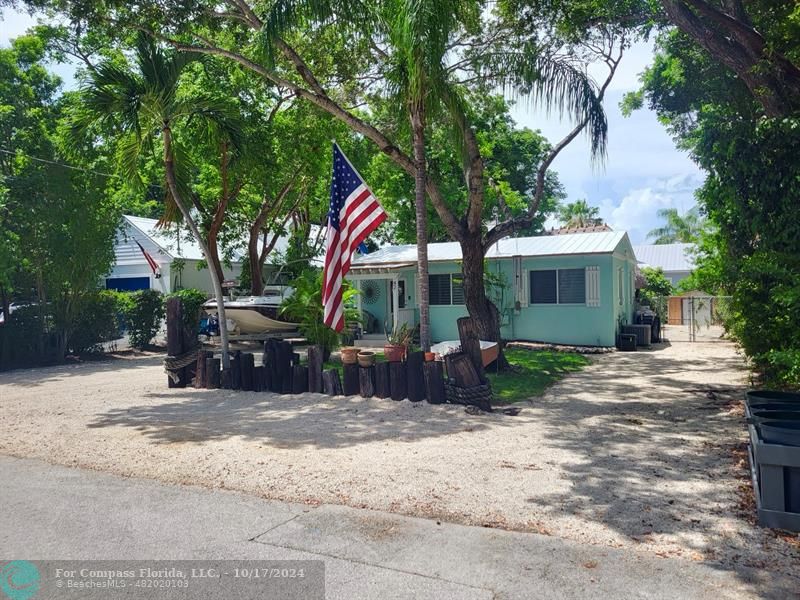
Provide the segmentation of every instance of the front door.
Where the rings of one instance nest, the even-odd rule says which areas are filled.
[[[415,312],[413,308],[407,308],[406,279],[400,279],[396,281],[390,281],[389,290],[389,327],[393,328],[395,312],[397,312],[397,323],[400,327],[405,323],[409,328],[413,328],[415,324]],[[398,295],[397,308],[394,305],[394,288],[396,284]]]
[[[406,305],[405,286],[405,279],[400,279],[395,282],[394,280],[390,280],[389,294],[390,314],[393,315],[395,311],[394,300],[394,290],[395,284],[398,288],[398,304],[400,309],[404,309]]]

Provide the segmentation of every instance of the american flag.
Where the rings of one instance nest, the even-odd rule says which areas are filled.
[[[138,240],[134,240],[152,271],[156,278],[160,278],[160,270],[159,266],[149,253],[147,252]]]
[[[342,280],[349,270],[352,256],[357,247],[382,223],[386,220],[387,216],[375,197],[335,142],[333,148],[333,167],[330,208],[327,220],[327,229],[325,243],[326,251],[323,276],[322,301],[324,309],[324,324],[338,332],[344,329],[344,312],[342,304]]]

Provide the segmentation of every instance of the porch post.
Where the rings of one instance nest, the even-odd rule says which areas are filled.
[[[399,316],[399,275],[395,274],[393,277],[392,294],[392,300],[394,309],[393,312],[393,331],[398,330]]]

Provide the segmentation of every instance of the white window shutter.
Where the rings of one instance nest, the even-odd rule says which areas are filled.
[[[589,266],[585,268],[585,281],[586,303],[587,307],[600,307],[600,293],[599,270],[599,266]]]

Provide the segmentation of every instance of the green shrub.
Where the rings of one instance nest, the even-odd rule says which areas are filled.
[[[72,324],[68,344],[70,351],[77,354],[86,352],[99,350],[99,344],[119,338],[121,334],[121,328],[119,304],[119,293],[109,290],[101,290],[88,295],[82,300],[76,321]]]
[[[760,372],[763,379],[763,384],[769,387],[784,389],[800,389],[800,348],[779,350],[771,350],[755,359],[756,367]]]
[[[163,295],[155,290],[142,290],[140,291],[120,294],[120,308],[125,320],[131,346],[138,349],[143,349],[148,346],[159,329],[165,313],[164,308]]]
[[[181,302],[183,318],[185,325],[189,331],[197,332],[199,328],[199,324],[202,313],[202,306],[208,299],[207,295],[204,291],[193,288],[189,288],[176,291],[169,294],[164,297],[164,304],[166,308],[166,301],[170,298],[179,298]]]
[[[49,317],[42,318],[39,306],[35,305],[17,308],[4,324],[0,326],[0,370],[38,365],[47,362],[45,350],[47,334],[46,325]]]
[[[300,331],[309,343],[321,346],[325,357],[329,356],[331,351],[339,346],[341,342],[340,334],[323,324],[324,312],[321,299],[322,279],[322,272],[307,270],[291,283],[294,290],[293,294],[282,302],[280,309],[280,314],[298,323]],[[360,321],[360,316],[355,308],[349,306],[354,298],[359,292],[351,287],[347,281],[343,281],[343,303],[345,307],[345,319],[348,324]]]

